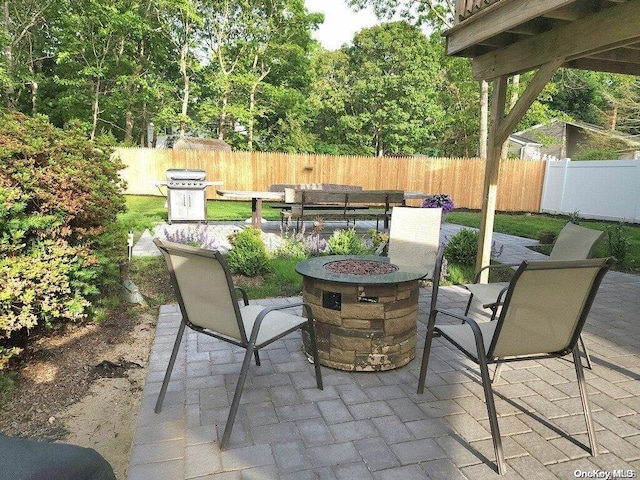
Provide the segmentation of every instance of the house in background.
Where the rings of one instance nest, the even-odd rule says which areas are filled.
[[[524,159],[571,159],[579,152],[592,145],[595,140],[599,145],[616,152],[616,158],[605,158],[601,160],[626,159],[640,159],[640,142],[634,136],[615,131],[608,130],[589,124],[576,121],[568,121],[554,120],[548,123],[536,125],[520,132],[515,133],[509,137],[509,154]]]
[[[230,145],[224,141],[218,139],[184,136],[178,138],[173,144],[173,149],[184,149],[203,150],[226,151],[230,151],[232,150]]]

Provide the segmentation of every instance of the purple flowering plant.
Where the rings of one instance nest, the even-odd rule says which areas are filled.
[[[442,208],[443,213],[447,213],[451,212],[454,208],[454,203],[452,199],[449,195],[445,194],[437,194],[425,199],[422,205],[423,208]]]
[[[213,250],[219,250],[220,246],[216,238],[210,236],[206,225],[198,224],[191,228],[189,227],[172,231],[165,228],[162,234],[167,241]]]

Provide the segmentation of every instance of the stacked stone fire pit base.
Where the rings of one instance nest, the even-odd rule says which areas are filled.
[[[316,323],[316,330],[320,364],[333,368],[350,371],[381,371],[393,369],[403,366],[415,357],[416,346],[419,286],[417,280],[405,282],[374,285],[351,283],[341,283],[313,278],[304,277],[303,299],[312,305]],[[306,353],[310,353],[308,333],[304,332],[303,337]]]

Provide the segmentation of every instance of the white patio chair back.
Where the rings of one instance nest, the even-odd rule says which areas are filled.
[[[497,323],[495,333],[487,355],[489,359],[494,358],[546,354],[567,354],[574,348],[600,282],[598,275],[603,275],[608,259],[593,259],[584,261],[554,262],[550,261],[525,263],[518,269],[507,291],[505,302]]]
[[[394,207],[392,211],[389,239],[388,255],[392,263],[399,265],[406,265],[417,266],[423,271],[427,272],[427,276],[431,277],[434,271],[440,240],[440,232],[442,213],[442,208],[426,208]]]
[[[233,283],[224,259],[219,252],[210,250],[202,249],[171,242],[156,242],[165,257],[174,284],[174,288],[183,317],[188,324],[206,329],[234,340],[243,345],[247,344],[247,336],[241,318],[238,300],[234,290]]]
[[[594,249],[599,241],[605,236],[605,232],[584,227],[571,223],[567,223],[558,236],[549,257],[550,260],[561,261],[580,260],[592,257]]]

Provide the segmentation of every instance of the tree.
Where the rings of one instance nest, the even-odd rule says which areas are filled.
[[[309,65],[304,63],[311,43],[310,28],[321,19],[316,15],[308,15],[302,0],[272,0],[267,2],[254,0],[222,0],[208,2],[203,14],[204,20],[203,42],[210,62],[206,70],[205,81],[211,93],[201,106],[201,115],[205,114],[210,118],[216,116],[218,139],[234,133],[237,123],[245,128],[247,149],[253,150],[255,146],[256,130],[261,118],[269,116],[274,98],[269,98],[269,92],[276,92],[271,86],[284,87],[295,74],[285,72],[309,71]]]
[[[121,0],[110,2],[105,2],[98,0],[77,0],[66,5],[58,20],[57,38],[59,46],[56,58],[57,65],[56,76],[58,83],[66,88],[66,102],[82,110],[88,102],[91,111],[90,138],[95,139],[102,112],[102,98],[111,94],[116,85],[116,79],[123,75],[130,75],[133,64],[130,53],[132,32],[137,31],[141,21],[132,7],[133,0]]]
[[[30,92],[31,111],[36,112],[36,102],[38,91],[37,64],[46,56],[51,55],[41,45],[48,28],[47,17],[56,6],[56,0],[2,0],[0,39],[2,47],[2,56],[0,60],[0,84],[5,106],[13,109],[17,107],[23,88],[28,85]]]
[[[420,0],[416,1],[404,0],[376,0],[372,2],[368,0],[348,0],[349,4],[358,8],[364,8],[372,5],[379,18],[391,18],[395,15],[399,15],[415,25],[430,25],[437,33],[454,26],[456,0]],[[483,80],[480,83],[480,110],[478,142],[478,153],[481,158],[486,158],[486,154],[488,130],[488,113],[489,104],[488,100],[489,90],[487,82]]]
[[[177,63],[182,83],[180,93],[181,98],[178,119],[180,135],[184,136],[190,123],[189,112],[189,107],[191,91],[191,79],[192,71],[197,68],[193,53],[199,28],[202,24],[202,19],[199,12],[201,6],[197,0],[158,0],[156,7],[157,20],[165,35],[177,52]],[[167,116],[171,110],[165,109],[162,121],[171,123]]]
[[[428,38],[415,27],[403,21],[380,25],[360,32],[354,37],[353,46],[344,48],[343,55],[328,56],[324,71],[325,77],[318,80],[317,84],[325,88],[318,94],[328,100],[328,106],[321,111],[325,128],[334,123],[329,131],[317,132],[322,139],[328,133],[334,134],[331,143],[345,143],[353,151],[381,156],[387,153],[423,153],[429,151],[437,141],[443,113],[436,100],[437,63]],[[334,73],[330,61],[344,62],[343,68]],[[336,86],[341,90],[338,94],[332,92]]]

